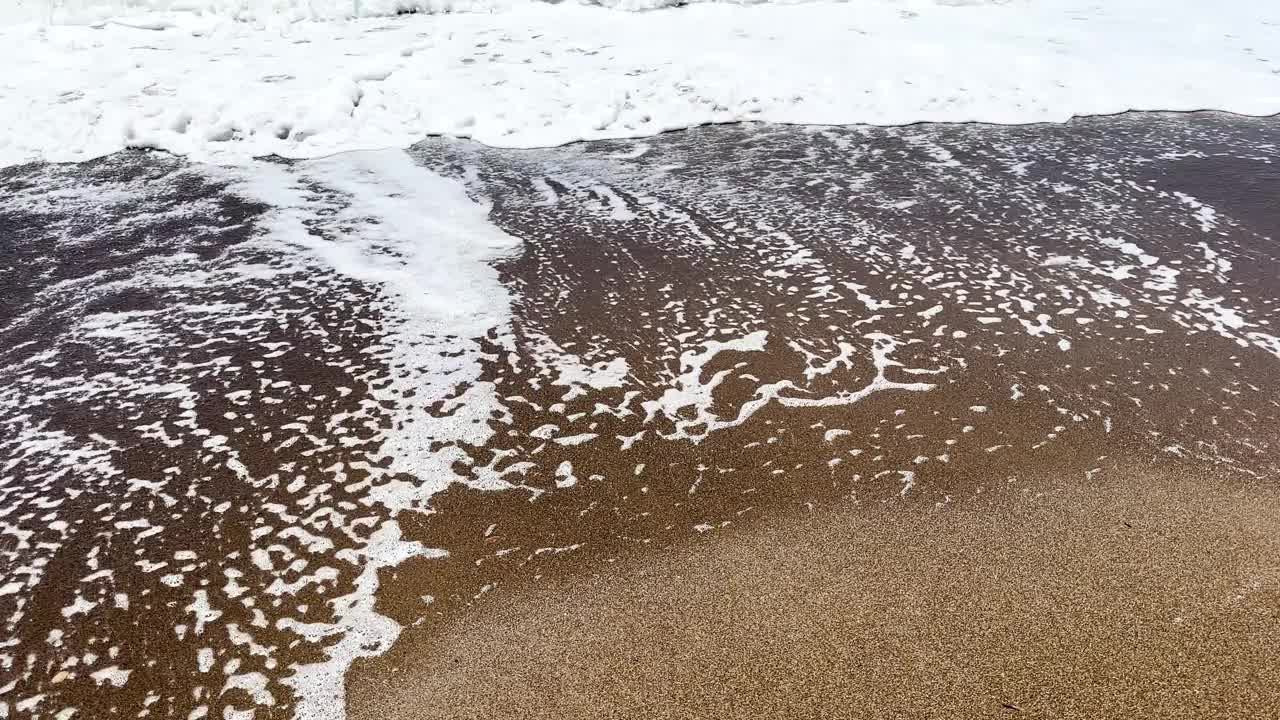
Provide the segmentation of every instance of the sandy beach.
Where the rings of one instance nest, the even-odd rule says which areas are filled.
[[[390,654],[360,666],[350,680],[351,718],[461,718],[1098,718],[1271,717],[1280,693],[1280,669],[1273,660],[1280,637],[1280,500],[1274,488],[1128,469],[1100,482],[1027,481],[1005,487],[950,511],[845,507],[787,513],[660,551],[635,554],[605,567],[558,573],[486,600],[435,628],[407,634]]]
[[[390,653],[357,664],[347,683],[353,718],[966,717],[1265,717],[1280,698],[1280,678],[1269,659],[1278,637],[1274,412],[1266,354],[1213,349],[1224,323],[1158,325],[1175,301],[1164,278],[1188,279],[1208,254],[1172,258],[1194,232],[1225,233],[1178,194],[1205,198],[1207,181],[1252,238],[1242,256],[1272,255],[1271,167],[1241,184],[1228,177],[1243,169],[1209,148],[1188,160],[1162,143],[1175,137],[1223,140],[1224,127],[1271,136],[1273,123],[1147,115],[1018,130],[952,126],[905,131],[713,128],[645,142],[641,151],[608,144],[518,156],[453,145],[422,147],[427,160],[468,170],[473,191],[495,200],[494,221],[531,241],[529,252],[503,267],[504,281],[520,289],[519,322],[572,341],[533,361],[551,368],[583,349],[583,364],[620,354],[635,379],[677,357],[668,338],[709,325],[709,352],[680,354],[678,412],[648,436],[623,388],[573,391],[497,363],[491,380],[520,397],[513,424],[536,432],[494,439],[532,467],[482,453],[475,465],[516,469],[516,493],[485,493],[457,486],[437,497],[422,534],[449,538],[450,558],[399,568],[381,606],[410,629]],[[1247,261],[1230,266],[1249,302],[1270,315],[1275,280]],[[931,297],[928,285],[956,290],[962,319]],[[1131,183],[1096,169],[1135,162],[1145,180]],[[761,403],[776,378],[802,378],[807,382]],[[740,342],[755,328],[791,341]],[[418,593],[443,586],[424,617]],[[1143,296],[1113,297],[1113,279]],[[1037,318],[1007,328],[1005,312]]]
[[[77,165],[32,164],[0,170],[0,234],[9,262],[0,302],[0,693],[9,718],[379,718],[1269,718],[1279,706],[1280,406],[1275,390],[1280,351],[1279,122],[1214,113],[1144,113],[1042,125],[794,126],[745,123],[526,151],[434,137],[411,148],[222,168],[136,150]]]

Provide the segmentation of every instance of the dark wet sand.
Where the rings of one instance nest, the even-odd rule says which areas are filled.
[[[0,718],[328,719],[363,718],[939,717],[1280,718],[1277,570],[1280,505],[1280,365],[1280,122],[1209,114],[1098,118],[1048,126],[709,127],[644,139],[515,152],[437,138],[407,151],[425,180],[452,175],[522,247],[494,265],[511,304],[481,337],[424,332],[403,290],[296,248],[297,237],[384,261],[424,259],[433,238],[387,218],[439,211],[360,154],[254,169],[291,189],[299,210],[280,216],[220,170],[135,151],[76,166],[29,166],[0,172],[0,312],[0,646]]]
[[[1272,488],[1134,470],[1094,483],[1064,482],[1016,483],[953,510],[837,508],[808,514],[795,513],[708,535],[678,548],[625,559],[600,572],[562,573],[485,603],[444,626],[405,635],[394,649],[349,679],[350,718],[386,720],[440,718],[892,718],[1021,717],[1074,718],[1271,718],[1280,708],[1280,495]]]
[[[1181,133],[1178,117],[1139,119],[1019,129],[930,128],[935,135],[867,138],[854,129],[697,131],[664,138],[635,160],[618,144],[511,154],[449,144],[420,148],[428,164],[455,173],[494,205],[493,222],[526,240],[525,252],[499,269],[517,293],[516,332],[535,370],[495,362],[485,379],[513,398],[511,431],[472,455],[472,468],[512,468],[517,457],[537,465],[511,473],[517,492],[482,493],[457,485],[432,499],[433,514],[406,529],[449,549],[450,557],[387,571],[378,608],[407,628],[385,656],[356,662],[346,681],[351,718],[657,718],[1280,717],[1280,493],[1276,488],[1274,353],[1199,313],[1210,297],[1239,302],[1272,337],[1277,276],[1270,231],[1276,175],[1271,163],[1215,143],[1223,127],[1271,146],[1272,124],[1198,126],[1186,153],[1160,145]],[[758,329],[770,333],[763,349],[719,354],[682,386],[700,389],[722,376],[707,407],[681,407],[652,426],[625,390],[672,387],[671,376],[695,366],[688,339],[731,341]],[[776,379],[796,379],[807,398],[863,388],[878,371],[890,382],[936,382],[929,392],[881,391],[848,405],[764,406],[739,425],[709,430],[707,423],[736,417]],[[631,371],[623,387],[571,393],[534,349],[542,332],[592,361],[624,357]],[[870,329],[904,339],[886,367],[872,367]],[[1182,196],[1210,198],[1224,219],[1211,222]],[[1232,253],[1227,281],[1204,248]],[[554,482],[567,461],[580,481],[567,491]],[[560,446],[547,437],[600,437]]]

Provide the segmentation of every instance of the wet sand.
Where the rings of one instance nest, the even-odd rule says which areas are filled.
[[[378,606],[408,628],[389,654],[356,663],[347,686],[352,717],[981,717],[1020,712],[1039,717],[1256,717],[1280,701],[1280,680],[1268,659],[1277,642],[1275,416],[1269,353],[1200,312],[1217,292],[1248,304],[1255,318],[1274,315],[1272,166],[1230,146],[1271,141],[1272,125],[1145,116],[1027,129],[943,127],[907,130],[710,128],[634,144],[602,144],[513,155],[473,146],[427,144],[418,151],[494,204],[493,221],[527,241],[526,253],[499,268],[518,292],[516,341],[523,363],[495,363],[486,378],[512,397],[513,429],[473,456],[472,475],[510,477],[514,492],[481,493],[459,485],[438,496],[417,534],[440,539],[450,557],[396,568]],[[621,356],[630,372],[617,388],[557,384]],[[1225,213],[1212,220],[1198,204],[1209,197]],[[675,386],[650,404],[648,388]],[[1213,254],[1235,242],[1235,261]]]
[[[344,717],[990,717],[1267,717],[1276,700],[1276,495],[1280,464],[1279,122],[1208,113],[1135,115],[1042,126],[708,127],[643,139],[514,152],[440,138],[400,151],[226,170],[136,151],[77,166],[31,166],[0,171],[0,288],[0,718],[132,717],[329,720]]]
[[[423,720],[430,718],[977,718],[1274,718],[1280,694],[1280,495],[1275,488],[1133,469],[1093,483],[1039,481],[1015,483],[951,511],[843,507],[788,513],[579,573],[558,573],[478,603],[467,613],[429,631],[409,632],[394,649],[349,680],[352,719]]]

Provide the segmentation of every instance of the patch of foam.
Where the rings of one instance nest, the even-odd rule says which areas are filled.
[[[293,667],[293,673],[282,680],[296,691],[298,701],[294,709],[297,720],[331,720],[345,717],[345,673],[356,659],[385,653],[398,638],[402,628],[398,623],[374,610],[375,596],[379,586],[378,570],[397,565],[412,557],[444,557],[444,551],[426,548],[419,543],[402,541],[400,528],[395,521],[387,521],[371,537],[368,543],[361,551],[347,554],[346,559],[362,569],[353,592],[332,601],[337,620],[333,623],[314,623],[304,625],[290,619],[282,620],[282,627],[314,640],[337,636],[339,640],[325,648],[327,661]]]
[[[921,392],[934,389],[936,384],[921,382],[902,382],[889,379],[886,373],[891,368],[904,366],[891,356],[903,342],[885,333],[870,333],[864,337],[872,341],[871,353],[875,374],[863,387],[853,391],[845,390],[822,397],[803,396],[809,391],[788,380],[759,384],[753,398],[742,405],[734,418],[721,418],[712,411],[715,390],[735,372],[733,368],[719,370],[703,381],[704,368],[721,352],[764,352],[769,332],[758,331],[736,339],[727,341],[709,340],[699,350],[687,351],[681,357],[681,372],[658,399],[644,402],[647,423],[661,413],[674,424],[674,431],[662,435],[670,439],[685,439],[697,443],[713,432],[741,425],[757,412],[772,402],[791,408],[829,407],[854,404],[875,393],[895,390]],[[850,366],[852,347],[846,348],[843,343],[837,362],[819,363],[819,375],[831,372],[838,363]]]
[[[761,352],[765,350],[769,332],[761,330],[730,341],[709,340],[702,345],[700,350],[682,352],[680,363],[682,372],[674,378],[674,386],[668,387],[658,399],[643,402],[642,406],[646,412],[646,422],[651,421],[660,413],[675,421],[676,428],[670,436],[700,441],[701,436],[714,430],[739,424],[747,419],[758,405],[747,403],[738,419],[723,422],[710,412],[714,390],[733,372],[730,368],[718,371],[706,380],[702,380],[703,368],[722,352]],[[684,408],[693,408],[697,415],[692,419],[681,419],[679,413]],[[699,426],[706,426],[704,433],[691,433],[690,430]]]
[[[1202,232],[1209,233],[1218,228],[1218,215],[1216,210],[1184,192],[1173,192],[1174,196],[1178,198],[1181,202],[1192,210],[1193,216],[1198,223]]]
[[[904,343],[898,339],[885,333],[872,333],[864,336],[872,341],[871,353],[875,374],[864,387],[854,391],[843,390],[833,395],[819,398],[812,398],[776,395],[778,402],[787,407],[825,407],[854,404],[877,392],[896,390],[915,392],[922,392],[934,389],[936,385],[932,383],[918,382],[903,382],[891,380],[886,375],[889,368],[903,367],[902,363],[892,358],[894,351]],[[790,389],[799,389],[787,384]]]
[[[367,498],[395,513],[425,509],[427,500],[450,483],[463,480],[451,468],[463,455],[459,444],[483,445],[493,433],[486,420],[503,408],[491,384],[480,381],[482,351],[477,338],[507,327],[510,298],[489,263],[518,247],[518,241],[487,222],[487,208],[469,199],[460,184],[423,169],[402,151],[347,154],[291,167],[261,168],[238,184],[240,191],[274,207],[267,226],[274,239],[299,246],[333,269],[377,288],[391,301],[384,311],[385,342],[376,350],[396,372],[371,392],[392,409],[391,428],[381,439],[380,452],[391,460],[385,467],[369,468],[378,480]],[[384,652],[399,637],[400,625],[373,610],[379,570],[415,557],[442,557],[445,552],[401,539],[400,527],[393,518],[384,522],[362,548],[338,552],[337,557],[361,569],[352,592],[333,601],[334,622],[303,624],[284,617],[278,626],[312,639],[340,638],[326,647],[327,661],[294,668],[287,679],[298,695],[297,718],[341,718],[345,702],[344,673],[355,659]],[[429,400],[447,400],[442,410],[428,411]],[[338,196],[336,200],[314,190],[317,185]],[[333,233],[315,232],[317,225],[336,229]],[[449,451],[433,450],[441,442],[453,446]],[[467,387],[461,395],[454,394],[459,384]]]
[[[556,375],[551,385],[568,388],[562,398],[566,402],[586,394],[591,390],[622,387],[630,371],[626,358],[618,357],[589,364],[573,353],[565,351],[543,337],[543,343],[534,348],[534,354],[537,361],[551,368]]]
[[[123,669],[116,665],[112,665],[90,673],[90,677],[99,685],[107,684],[113,687],[122,687],[127,683],[132,670]]]

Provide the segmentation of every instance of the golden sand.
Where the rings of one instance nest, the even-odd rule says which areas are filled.
[[[1280,718],[1280,498],[1274,490],[1216,484],[1214,480],[1130,476],[1102,483],[1008,487],[987,499],[940,511],[850,507],[787,517],[709,534],[683,547],[629,558],[597,571],[564,574],[513,592],[501,592],[444,626],[406,634],[390,654],[359,667],[348,682],[352,720],[452,718],[894,718],[1040,717],[1049,718]]]

